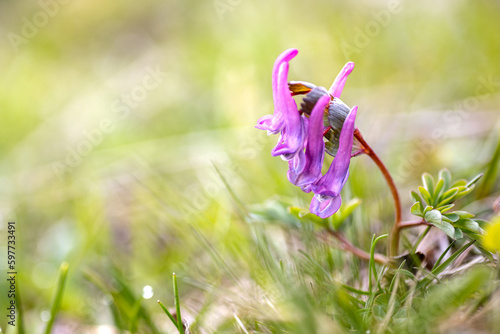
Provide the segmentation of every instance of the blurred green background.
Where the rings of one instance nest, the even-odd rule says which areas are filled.
[[[69,277],[54,333],[115,333],[111,304],[116,304],[125,320],[133,316],[138,300],[161,332],[173,329],[156,303],[157,298],[172,306],[171,273],[178,273],[184,315],[191,323],[202,308],[205,315],[201,326],[207,333],[216,330],[222,322],[230,322],[228,332],[237,331],[233,314],[267,312],[260,297],[261,275],[252,232],[224,182],[228,183],[244,207],[283,197],[291,204],[307,207],[310,197],[286,180],[287,164],[269,154],[277,139],[253,128],[258,118],[272,112],[271,73],[274,60],[285,49],[295,47],[300,53],[291,63],[289,80],[303,80],[328,87],[347,60],[357,63],[341,98],[350,106],[359,105],[357,125],[387,165],[399,186],[408,217],[409,189],[416,186],[423,170],[434,174],[445,166],[457,176],[470,177],[487,170],[499,139],[500,67],[500,2],[496,1],[270,1],[253,0],[165,1],[65,1],[47,0],[38,2],[0,1],[0,106],[1,114],[0,147],[0,245],[6,245],[7,220],[17,221],[17,267],[26,333],[40,332],[46,320],[59,266],[62,261],[69,262]],[[350,179],[342,195],[346,200],[355,196],[362,198],[362,223],[352,225],[347,233],[355,243],[366,246],[373,233],[387,233],[393,217],[391,198],[381,176],[369,160],[363,157],[353,160]],[[286,241],[286,229],[270,226],[272,257],[287,259],[292,248]],[[105,293],[89,280],[90,275],[118,295],[129,288],[129,300]],[[486,192],[498,195],[497,173],[492,173]],[[8,304],[6,280],[0,282],[1,310]],[[155,296],[143,300],[143,287],[152,286]],[[7,334],[13,332],[2,313],[0,326]],[[6,272],[5,246],[1,248],[0,270]],[[152,331],[141,319],[138,332]]]

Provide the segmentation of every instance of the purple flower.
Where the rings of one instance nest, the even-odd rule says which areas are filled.
[[[349,175],[349,167],[353,142],[353,137],[355,126],[354,124],[358,106],[354,106],[347,116],[341,131],[338,151],[326,174],[310,186],[315,195],[312,200],[310,206],[310,211],[322,218],[328,217],[335,213],[339,208],[341,204],[341,200],[340,193]]]
[[[269,134],[276,134],[282,130],[284,126],[284,120],[283,113],[286,107],[286,104],[278,87],[278,83],[282,78],[287,82],[288,71],[288,67],[285,74],[282,70],[282,65],[286,64],[298,54],[298,49],[288,49],[279,55],[274,64],[272,75],[272,84],[274,108],[274,114],[261,117],[255,127],[262,130],[267,130]],[[279,78],[281,73],[281,79]]]
[[[329,91],[324,88],[300,81],[288,84],[289,61],[299,53],[296,49],[288,49],[277,58],[274,64],[272,76],[272,83],[274,107],[274,114],[261,117],[258,121],[256,128],[265,130],[270,134],[281,133],[278,142],[272,151],[273,156],[280,156],[289,162],[288,178],[290,182],[300,187],[305,192],[315,192],[310,207],[311,212],[323,218],[330,216],[338,210],[341,204],[340,192],[344,185],[349,174],[349,167],[353,142],[354,125],[357,107],[350,109],[338,99],[343,91],[347,78],[354,68],[354,63],[348,62],[336,77]],[[321,173],[325,152],[335,157],[326,174]],[[307,94],[302,101],[300,113],[292,95]],[[327,148],[323,139],[327,133]],[[329,125],[326,129],[325,122]]]
[[[347,79],[348,75],[353,71],[354,67],[354,63],[353,62],[350,62],[346,63],[341,71],[337,76],[329,90],[329,93],[334,97],[340,97]]]
[[[330,101],[330,97],[326,95],[320,98],[312,110],[308,123],[308,131],[306,143],[305,154],[301,149],[299,152],[293,159],[289,161],[289,165],[288,178],[290,182],[298,186],[303,187],[312,184],[321,176],[321,172],[324,155],[324,151],[323,130],[324,132],[323,120],[325,109],[328,105]],[[309,186],[303,190],[307,192],[311,191]]]
[[[289,66],[288,62],[296,56],[298,52],[296,49],[289,49],[282,53],[275,62],[272,75],[273,97],[275,107],[275,111],[273,115],[267,115],[259,119],[256,128],[266,130],[271,134],[281,133],[277,144],[272,151],[272,156],[280,156],[285,160],[291,160],[303,147],[306,128],[305,130],[304,122],[299,112],[295,101],[293,98],[288,85],[288,76]]]
[[[299,113],[296,103],[292,96],[288,87],[287,76],[289,67],[288,63],[283,63],[280,68],[277,85],[279,100],[282,105],[283,114],[282,114],[284,126],[283,127],[277,144],[271,152],[273,156],[281,155],[284,160],[291,160],[304,145],[304,140],[305,128],[303,120]]]

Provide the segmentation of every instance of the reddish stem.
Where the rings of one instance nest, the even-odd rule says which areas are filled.
[[[328,233],[339,241],[342,245],[342,249],[349,252],[353,254],[359,258],[369,261],[370,259],[370,254],[362,250],[355,246],[346,239],[340,232],[327,229]],[[389,259],[381,254],[375,253],[374,258],[375,262],[379,263],[384,265],[389,263]]]
[[[390,236],[390,240],[389,247],[388,251],[389,257],[393,257],[397,255],[399,246],[401,215],[402,217],[401,208],[401,203],[398,192],[397,188],[393,179],[386,167],[377,155],[365,140],[357,127],[354,132],[354,136],[360,143],[362,145],[365,152],[375,163],[378,167],[382,173],[391,191],[393,197],[395,209],[395,222],[392,229]]]

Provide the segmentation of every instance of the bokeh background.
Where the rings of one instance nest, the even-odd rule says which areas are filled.
[[[434,174],[445,166],[460,178],[488,172],[489,181],[481,189],[487,208],[498,193],[497,171],[491,168],[500,133],[500,3],[496,1],[301,1],[223,0],[113,1],[0,1],[0,218],[1,246],[6,244],[7,220],[17,221],[17,268],[26,332],[41,332],[47,318],[60,262],[69,262],[68,281],[54,333],[118,333],[116,322],[121,318],[125,329],[130,318],[137,316],[139,333],[174,331],[155,301],[159,299],[172,306],[172,271],[177,273],[185,317],[202,332],[240,332],[234,314],[270,312],[274,309],[261,299],[266,282],[254,245],[258,240],[241,212],[281,201],[306,208],[311,198],[286,180],[287,164],[269,154],[277,139],[253,128],[258,118],[272,112],[271,71],[275,59],[285,48],[299,48],[299,55],[291,62],[290,79],[307,81],[328,87],[347,60],[357,63],[341,98],[350,106],[359,105],[357,125],[393,173],[409,216],[409,190],[417,185],[423,170]],[[347,233],[354,242],[365,248],[372,234],[388,232],[393,214],[390,195],[380,174],[365,156],[352,160],[351,175],[343,194],[345,200],[358,196],[363,203]],[[289,259],[291,249],[285,228],[272,224],[266,227],[271,257]],[[6,280],[0,279],[1,310],[8,304]],[[0,326],[6,334],[15,332],[1,316]],[[5,246],[2,246],[0,270],[6,272]]]

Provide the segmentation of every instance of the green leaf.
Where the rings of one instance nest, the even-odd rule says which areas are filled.
[[[449,210],[454,207],[454,204],[447,204],[449,205],[445,205],[437,207],[436,209],[443,213]]]
[[[482,173],[480,174],[475,177],[470,181],[466,184],[467,189],[468,188],[475,184],[478,180],[482,178],[483,174]]]
[[[449,190],[444,193],[439,197],[437,207],[448,204],[453,201],[454,198],[458,192],[458,189],[454,188]]]
[[[175,273],[172,274],[173,278],[173,283],[174,303],[175,305],[178,329],[179,333],[183,334],[184,332],[183,324],[182,319],[180,307],[179,295],[177,281],[177,277]]]
[[[397,269],[393,271],[395,272],[393,273],[399,273],[408,277],[412,279],[413,280],[415,279],[415,275],[409,271],[405,269]]]
[[[59,269],[56,285],[54,293],[52,297],[51,304],[50,317],[45,328],[45,334],[50,334],[57,314],[60,308],[61,303],[64,291],[65,284],[68,272],[68,268],[69,266],[67,262],[62,262]]]
[[[482,229],[483,229],[487,228],[485,227],[491,224],[490,222],[482,219],[474,219],[475,223],[476,221]]]
[[[446,216],[451,222],[455,222],[459,220],[459,218],[460,218],[458,214],[454,213],[447,213],[449,214],[444,214],[444,216]]]
[[[173,316],[159,299],[157,302],[163,310],[167,315],[173,324],[177,327],[178,324],[176,320]]]
[[[342,206],[340,210],[338,210],[336,214],[332,216],[332,227],[336,230],[340,227],[353,212],[361,203],[361,200],[357,198],[354,198]],[[315,216],[318,218],[320,217]]]
[[[420,203],[423,207],[423,202],[419,194],[414,191],[411,191],[411,197],[414,203],[416,202],[420,202]]]
[[[431,273],[434,275],[437,275],[443,271],[459,256],[476,241],[471,241],[462,247],[454,253],[447,259],[441,264],[435,268],[434,267]]]
[[[439,223],[442,221],[442,216],[440,212],[436,210],[431,210],[427,212],[426,212],[424,217],[426,221],[432,224]]]
[[[451,188],[454,188],[462,186],[465,187],[467,183],[467,180],[463,179],[461,179],[456,181],[454,182],[456,183],[452,184]]]
[[[310,212],[309,210],[298,207],[297,207],[291,206],[293,207],[288,207],[288,212],[292,214],[293,216],[297,217],[300,221],[291,224],[294,227],[300,227],[300,222],[301,221],[309,221],[322,227],[327,227],[328,225],[328,221],[327,219],[323,219],[311,213]],[[283,222],[288,222],[284,218]]]
[[[457,239],[462,239],[464,237],[462,232],[460,228],[455,228],[455,230],[454,239],[459,240]]]
[[[474,217],[474,214],[468,213],[470,212],[462,211],[455,211],[452,213],[458,214],[461,220],[462,219],[466,219]]]
[[[474,188],[474,186],[469,187],[471,188],[466,188],[465,186],[463,190],[459,190],[458,194],[456,196],[455,200],[461,198],[462,198],[469,194]]]
[[[468,231],[479,234],[482,234],[482,230],[478,223],[475,221],[471,219],[460,219],[460,220],[454,223],[454,226],[466,231]]]
[[[439,173],[439,178],[444,180],[444,189],[445,191],[450,188],[451,182],[452,177],[450,171],[447,169],[442,169]]]
[[[424,217],[426,221],[432,224],[439,223],[442,221],[442,216],[440,212],[436,210],[431,210],[427,212],[426,212]]]
[[[428,212],[434,209],[433,208],[432,206],[426,206],[423,212],[424,215]]]
[[[433,197],[436,199],[440,196],[444,188],[444,180],[440,178],[436,185],[433,193]]]
[[[445,233],[452,238],[454,238],[455,234],[455,228],[449,223],[442,220],[442,216],[440,212],[437,210],[432,210],[428,212],[427,212],[424,217],[425,220],[441,230]]]
[[[425,188],[421,186],[420,185],[418,189],[422,197],[427,204],[430,205],[432,204],[432,197],[428,190]]]
[[[452,241],[448,247],[443,251],[436,262],[431,270],[431,271],[438,267],[441,263],[441,262],[450,249],[451,249],[456,242],[457,241]]]
[[[415,202],[412,206],[410,210],[412,214],[418,216],[422,217],[423,215],[423,214],[420,202]]]
[[[422,181],[425,188],[429,193],[432,196],[430,196],[432,199],[434,192],[434,180],[432,176],[428,173],[424,173],[422,176]]]

